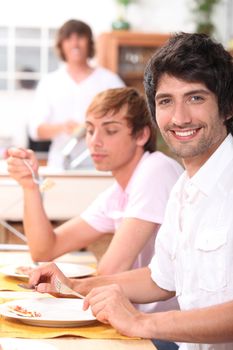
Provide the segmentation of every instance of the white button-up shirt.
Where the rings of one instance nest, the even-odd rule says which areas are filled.
[[[209,306],[233,300],[233,217],[232,213],[233,203],[233,137],[229,134],[222,144],[193,177],[189,178],[185,171],[173,189],[168,204],[164,222],[158,234],[156,241],[156,254],[153,258],[150,265],[152,279],[162,288],[172,291],[176,291],[180,306],[182,310],[187,310]],[[199,344],[182,344],[180,349],[199,350],[233,350],[233,343],[215,345]]]

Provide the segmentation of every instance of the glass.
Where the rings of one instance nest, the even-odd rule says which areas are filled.
[[[149,59],[155,51],[156,49],[153,47],[148,47],[144,48],[140,47],[121,47],[120,50],[120,65],[119,69],[121,74],[139,73],[142,74],[144,70],[146,64]]]
[[[16,47],[15,52],[15,70],[18,72],[39,72],[40,70],[40,57],[41,53],[39,47]]]
[[[7,70],[7,47],[4,46],[0,46],[0,71],[2,72],[6,72]]]
[[[137,72],[141,72],[143,70],[142,63],[142,57],[141,48],[135,47],[123,47],[121,48],[120,49],[120,65],[119,69],[121,74],[128,74]]]
[[[15,35],[16,39],[25,39],[23,38],[32,39],[39,39],[41,35],[41,33],[40,29],[36,28],[16,28],[15,31]]]
[[[53,71],[57,69],[59,65],[59,60],[54,51],[54,49],[50,48],[48,52],[48,72],[49,72]]]

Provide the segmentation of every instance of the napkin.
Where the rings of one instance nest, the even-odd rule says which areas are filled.
[[[18,286],[18,283],[22,283],[22,281],[18,279],[13,277],[9,277],[4,275],[0,273],[0,290],[5,290],[18,291],[22,291],[22,288]]]

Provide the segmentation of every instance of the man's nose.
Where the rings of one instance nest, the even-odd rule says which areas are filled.
[[[90,142],[92,146],[98,145],[98,146],[103,144],[103,140],[102,139],[101,134],[100,132],[96,130],[91,136]]]
[[[174,108],[172,112],[172,123],[176,125],[181,126],[188,124],[190,124],[192,120],[190,112],[188,108],[182,103],[178,103],[174,105]]]

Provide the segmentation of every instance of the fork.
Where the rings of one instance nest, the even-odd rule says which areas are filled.
[[[55,275],[54,283],[56,291],[61,294],[72,295],[76,296],[82,299],[86,298],[81,294],[75,291],[60,281],[60,279],[56,276]]]
[[[23,159],[24,164],[25,164],[30,171],[33,179],[33,182],[38,185],[42,185],[43,181],[42,179],[41,179],[37,176],[36,175],[32,167],[29,162],[30,161],[28,161],[25,159]]]
[[[32,176],[33,182],[39,186],[41,192],[43,192],[50,188],[54,185],[54,182],[51,180],[47,179],[43,179],[36,175],[33,169],[28,160],[24,159],[23,160],[24,163],[30,171]]]

